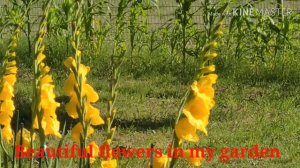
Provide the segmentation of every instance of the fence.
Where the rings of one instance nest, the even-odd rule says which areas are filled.
[[[176,0],[158,0],[158,2],[159,10],[155,8],[152,9],[148,11],[148,23],[150,28],[152,29],[156,29],[167,22],[171,19],[174,18],[174,14],[177,7]],[[193,5],[192,7],[192,11],[196,11],[194,17],[194,21],[200,25],[203,23],[202,15],[201,10],[199,10],[201,7],[202,0],[196,0]],[[283,0],[284,6],[284,8],[294,13],[296,12],[299,13],[300,11],[300,1],[294,0],[285,0],[284,2]],[[32,11],[31,12],[31,19],[33,23],[34,24],[38,24],[38,19],[42,12],[41,8],[42,4],[45,0],[42,0],[34,6]],[[256,7],[258,9],[265,9],[267,12],[273,8],[276,8],[276,0],[266,0],[264,1],[259,3]],[[117,7],[118,0],[111,0],[109,6],[110,4],[111,11],[113,16],[116,15]],[[3,13],[1,9],[2,8],[6,6],[4,5],[9,5],[9,1],[7,0],[0,0],[0,12]],[[249,1],[243,0],[240,1],[235,3],[231,3],[229,6],[234,7],[240,4],[244,4]],[[62,0],[52,0],[57,4],[58,4],[62,2]],[[234,11],[228,11],[228,16],[232,16],[232,12]],[[37,31],[37,26],[33,26],[33,31]],[[98,0],[94,0],[95,3]]]

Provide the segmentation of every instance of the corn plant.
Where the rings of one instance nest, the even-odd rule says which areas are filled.
[[[32,44],[31,37],[32,29],[32,25],[34,24],[32,20],[30,14],[31,16],[31,12],[33,5],[34,5],[40,1],[38,0],[21,0],[24,6],[25,7],[19,6],[22,8],[28,9],[26,11],[26,29],[25,34],[27,39],[28,47],[28,56],[30,59],[32,52]]]
[[[147,32],[147,10],[151,8],[150,6],[145,6],[142,1],[141,1],[136,0],[132,1],[130,5],[129,24],[130,42],[130,50],[131,60],[131,64],[133,64],[133,53],[138,44],[142,44],[139,46],[143,46],[143,39],[142,41],[143,36],[145,36]]]
[[[175,13],[176,19],[180,26],[181,36],[182,39],[181,44],[182,52],[182,56],[183,72],[187,71],[186,70],[187,50],[187,42],[188,44],[187,35],[187,29],[190,24],[191,24],[192,14],[190,10],[193,2],[195,2],[195,0],[176,0],[176,1],[178,4],[178,8],[177,8]]]

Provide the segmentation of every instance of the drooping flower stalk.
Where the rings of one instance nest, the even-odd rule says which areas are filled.
[[[92,86],[87,83],[87,78],[86,76],[90,70],[89,67],[81,63],[82,54],[80,47],[80,41],[82,17],[82,9],[83,1],[81,0],[76,2],[75,19],[73,23],[74,27],[73,36],[72,34],[71,40],[72,48],[73,46],[74,55],[69,57],[64,61],[64,65],[69,69],[70,73],[68,78],[65,82],[64,86],[64,90],[70,98],[70,101],[66,105],[66,110],[69,116],[75,119],[79,119],[79,122],[72,128],[71,133],[72,138],[75,142],[80,144],[81,149],[84,149],[87,147],[87,139],[90,135],[94,133],[93,126],[104,124],[104,120],[100,117],[100,113],[99,109],[95,108],[92,104],[98,101],[99,97],[97,93]],[[85,158],[80,158],[79,167],[85,167],[89,164]],[[95,144],[91,142],[92,146],[95,146]],[[84,151],[82,150],[82,157]]]
[[[46,57],[44,53],[45,49],[44,38],[47,31],[47,21],[51,0],[48,0],[45,5],[44,14],[39,27],[38,35],[36,39],[34,53],[35,51],[34,64],[34,68],[33,66],[34,74],[33,86],[32,111],[32,130],[31,135],[33,135],[33,130],[37,129],[39,133],[40,143],[40,148],[44,148],[46,139],[45,139],[47,135],[53,135],[60,138],[61,134],[59,133],[60,123],[57,119],[56,110],[59,105],[55,100],[54,86],[52,77],[50,73],[50,67],[45,64],[44,61]],[[41,167],[41,158],[39,164]]]
[[[17,46],[17,42],[23,23],[18,23],[20,24],[17,24],[15,29],[10,40],[7,51],[6,52],[1,66],[0,75],[0,125],[3,126],[1,130],[2,132],[3,139],[8,143],[10,143],[13,138],[13,131],[11,127],[11,121],[15,108],[13,100],[14,94],[14,85],[16,81],[17,77],[16,75],[18,69],[16,65],[16,54],[15,50]]]

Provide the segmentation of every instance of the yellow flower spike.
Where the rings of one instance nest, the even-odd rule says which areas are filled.
[[[71,136],[74,141],[79,144],[80,142],[80,138],[82,135],[80,134],[83,134],[83,128],[81,123],[78,123],[72,128],[71,132]],[[90,125],[87,131],[87,137],[94,133],[94,130]]]
[[[89,104],[87,104],[86,112],[85,117],[86,122],[90,121],[91,123],[91,125],[100,125],[105,123],[103,119],[101,118],[99,113],[101,112],[96,108]]]
[[[75,34],[77,35],[75,36],[79,36],[80,35],[80,31],[77,30]]]
[[[0,102],[1,100],[4,101],[10,99],[14,96],[13,90],[14,90],[12,86],[7,82],[4,82],[3,86],[2,87],[2,91],[0,91]]]
[[[204,74],[211,73],[215,71],[216,70],[215,65],[210,65],[206,67],[201,69],[201,72]]]
[[[189,122],[187,118],[183,118],[179,120],[175,127],[175,131],[176,135],[178,138],[179,139],[185,140],[193,142],[198,142],[199,140],[199,138],[196,132],[196,128],[192,125]]]
[[[22,144],[25,148],[25,151],[27,151],[26,147],[27,148],[30,148],[31,146],[31,140],[30,131],[26,130],[28,129],[23,128],[22,133]],[[19,130],[16,136],[16,145],[20,145],[21,143],[21,130]],[[32,139],[33,142],[35,140],[35,136],[37,135],[33,134]]]
[[[87,154],[89,154],[90,158],[89,157],[90,161],[90,164],[93,164],[98,156],[99,156],[99,148],[95,141],[90,142],[87,146],[86,151],[87,149]],[[92,153],[90,153],[90,149],[92,149]]]
[[[11,74],[9,75],[4,75],[3,77],[3,81],[8,83],[8,84],[13,86],[15,84],[16,80],[16,75],[15,74]]]
[[[201,159],[201,154],[199,151],[198,158],[195,151],[192,155],[191,152],[191,150],[185,150],[184,153],[184,158],[187,159],[188,162],[194,166],[201,166],[201,162],[202,158]]]
[[[10,125],[8,125],[4,126],[1,130],[2,130],[2,134],[3,138],[6,142],[7,143],[11,143],[9,142],[13,139],[14,135],[13,137],[13,131]]]
[[[165,168],[166,164],[167,166],[168,159],[166,155],[161,155],[163,156],[158,158],[154,157],[153,162],[153,166],[152,164],[153,168]],[[150,168],[150,162],[148,165],[148,168]]]
[[[101,161],[101,168],[117,168],[117,160],[115,159],[110,159],[112,160],[107,160]]]

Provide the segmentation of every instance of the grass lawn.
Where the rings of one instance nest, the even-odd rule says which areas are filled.
[[[211,114],[210,121],[208,128],[208,136],[201,134],[199,144],[188,144],[193,147],[217,148],[211,162],[203,161],[203,167],[297,167],[300,162],[300,121],[300,92],[299,81],[296,74],[287,78],[277,79],[273,77],[269,79],[261,75],[255,77],[252,72],[248,72],[246,66],[235,72],[219,70],[219,79],[216,86],[216,105]],[[114,147],[139,147],[148,148],[152,142],[157,147],[166,149],[172,138],[172,129],[173,125],[181,99],[188,87],[188,83],[182,83],[178,77],[167,72],[163,74],[151,73],[137,77],[125,71],[120,81],[118,98],[116,106],[118,111],[115,123],[117,127],[117,133],[113,142]],[[247,152],[244,159],[230,159],[225,163],[219,161],[221,148],[250,148],[257,143],[260,148],[279,148],[280,152],[280,159],[255,159],[249,158]],[[26,125],[30,100],[31,88],[31,76],[29,68],[20,71],[19,80],[16,90],[18,104],[21,115]],[[96,105],[100,107],[104,118],[106,111],[106,101],[109,97],[108,86],[108,77],[101,76],[99,71],[93,72],[93,67],[92,72],[89,76],[89,80],[101,96],[101,101]],[[148,163],[148,159],[123,159],[119,160],[121,167],[145,167]],[[62,90],[63,80],[66,80],[66,74],[62,75],[63,70],[52,70],[57,83],[56,88],[59,94],[64,94]],[[98,127],[97,132],[90,138],[100,144],[103,142],[105,132],[103,127]],[[73,123],[70,118],[62,117],[66,115],[62,107],[59,113],[62,120],[68,120],[67,129]],[[177,167],[189,167],[186,161],[181,160]],[[50,138],[50,144],[56,147],[57,142],[54,138]],[[71,138],[67,138],[65,142],[71,144]],[[225,66],[218,61],[219,67]],[[68,164],[67,159],[61,164]],[[230,156],[230,151],[225,155]]]

